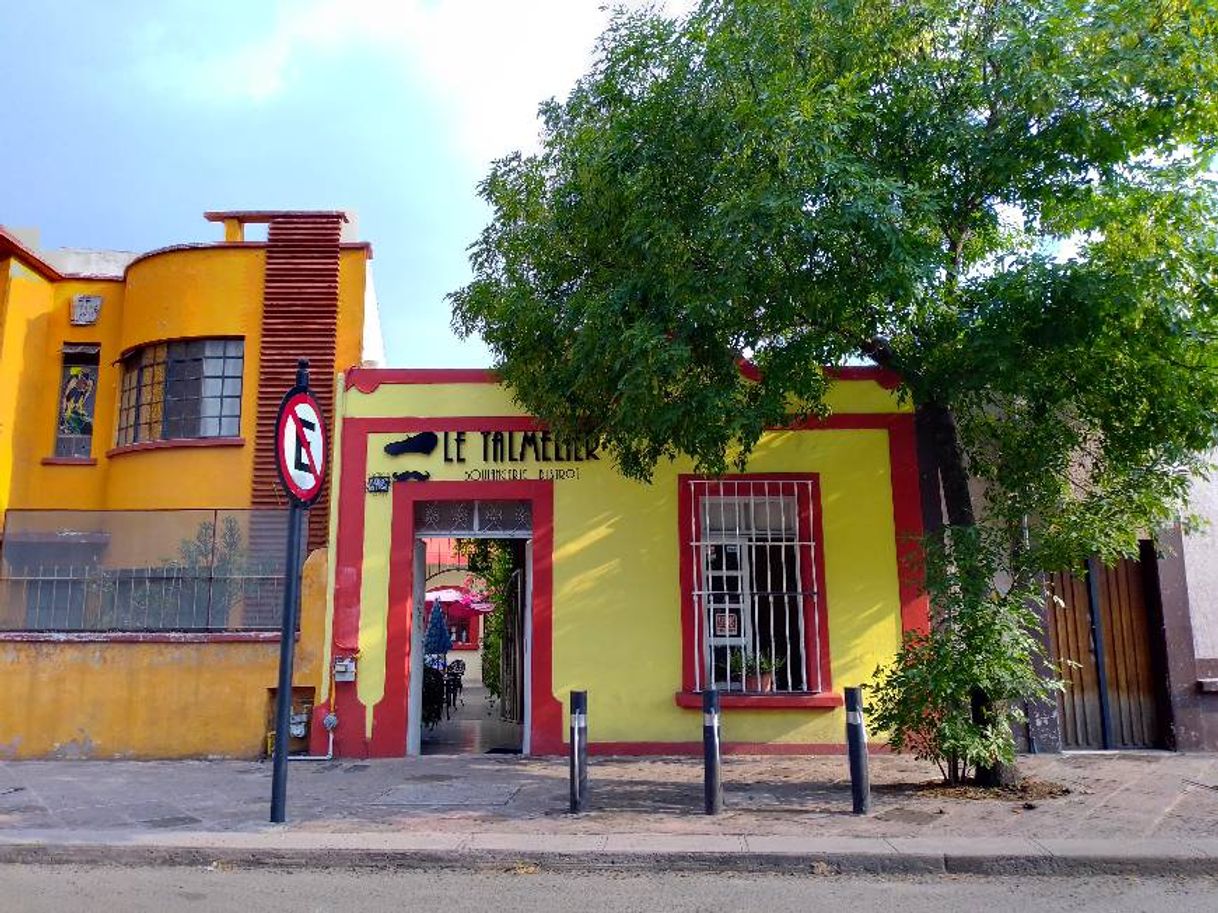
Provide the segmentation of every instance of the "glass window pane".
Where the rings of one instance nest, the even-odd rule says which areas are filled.
[[[242,382],[240,378],[227,378],[223,382],[222,392],[226,396],[240,396],[242,391]]]
[[[214,416],[220,416],[221,399],[217,397],[200,400],[200,414],[205,417]]]
[[[204,377],[218,377],[223,375],[223,359],[218,357],[209,357],[204,359]]]
[[[219,418],[204,418],[200,419],[198,436],[203,437],[214,437],[219,436]]]
[[[240,430],[239,425],[239,418],[235,417],[225,417],[221,419],[220,427],[222,436],[237,436]]]
[[[221,414],[227,416],[232,416],[239,417],[241,413],[241,402],[239,398],[231,397],[225,397],[222,402],[223,402]]]
[[[203,344],[204,349],[203,354],[207,356],[214,356],[223,355],[225,351],[225,340],[206,340]]]
[[[235,377],[240,378],[242,374],[242,359],[239,357],[230,357],[225,359],[224,368],[224,375],[227,377]]]

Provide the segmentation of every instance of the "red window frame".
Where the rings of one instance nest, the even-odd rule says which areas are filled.
[[[701,708],[699,682],[706,682],[703,654],[699,640],[704,634],[700,626],[694,596],[700,574],[700,562],[695,562],[695,544],[701,542],[702,513],[699,502],[705,497],[740,497],[742,485],[794,483],[798,521],[797,534],[799,543],[810,543],[811,561],[800,561],[801,590],[811,595],[805,597],[804,654],[807,658],[809,675],[818,679],[820,688],[815,691],[762,694],[721,694],[722,707],[758,707],[778,709],[804,707],[836,707],[842,704],[841,696],[832,692],[827,599],[825,589],[824,548],[819,474],[812,473],[772,473],[768,474],[742,474],[723,477],[683,474],[678,477],[678,518],[680,598],[682,631],[682,689],[677,695],[677,704],[684,707]],[[780,493],[789,494],[789,488],[780,487]],[[815,619],[807,618],[810,610]]]

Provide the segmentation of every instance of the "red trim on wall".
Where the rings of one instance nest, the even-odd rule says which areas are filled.
[[[351,656],[358,654],[364,536],[365,480],[367,469],[367,432],[361,433],[356,420],[348,419],[343,424],[342,458],[335,551],[335,572],[332,627],[332,654]],[[331,707],[349,725],[340,725],[335,731],[335,753],[341,757],[368,757],[368,743],[365,736],[364,709],[353,684],[335,683],[330,699]],[[326,732],[319,725],[310,728],[311,738],[310,751],[315,754],[325,753]]]
[[[413,434],[423,431],[543,431],[547,427],[530,416],[457,416],[453,417],[349,418],[344,421],[344,429],[354,427],[364,434],[379,433]]]
[[[827,366],[823,368],[824,374],[831,379],[841,381],[872,381],[889,390],[897,388],[902,381],[898,373],[890,369],[872,365],[861,366]],[[738,358],[737,363],[741,375],[750,381],[759,382],[762,377],[762,372],[756,363],[748,359]]]
[[[844,697],[838,693],[828,692],[811,694],[789,693],[747,694],[736,694],[720,692],[720,704],[722,709],[776,710],[791,709],[834,709],[844,705]],[[675,694],[676,705],[683,708],[700,710],[702,706],[702,696],[700,692],[682,691]]]
[[[818,629],[821,676],[820,687],[822,692],[830,692],[833,686],[832,680],[828,617],[829,612],[825,564],[822,499],[819,475],[813,479],[812,503],[807,507],[811,514],[812,527],[810,531],[814,545],[813,552],[814,567],[803,572],[815,571],[815,578],[811,583],[818,605]],[[801,506],[801,535],[803,534],[804,510]]]
[[[385,694],[374,710],[372,739],[365,739],[363,722],[365,714],[355,688],[339,684],[332,699],[339,717],[358,722],[335,730],[335,752],[340,757],[402,756],[405,752],[410,611],[413,571],[413,502],[417,500],[458,500],[482,498],[526,498],[533,502],[533,588],[532,749],[535,754],[562,753],[561,704],[552,694],[552,592],[553,504],[552,482],[533,481],[499,482],[434,481],[426,483],[394,483],[390,565]],[[451,418],[390,417],[345,419],[343,426],[343,456],[335,550],[335,586],[332,630],[334,655],[351,655],[358,648],[369,435],[376,433],[415,433],[425,430],[537,430],[536,420],[518,415]],[[318,729],[310,750],[325,751],[324,732]]]
[[[209,438],[169,439],[138,442],[114,447],[105,453],[108,458],[146,451],[169,449],[219,447],[240,447],[246,444],[244,437],[215,437]]]
[[[346,374],[346,389],[354,388],[363,393],[372,393],[384,383],[409,384],[496,384],[501,382],[501,374],[491,369],[468,369],[454,368],[432,369],[351,367]],[[892,370],[874,366],[824,367],[825,376],[842,381],[872,381],[887,389],[894,389],[901,384],[901,377]],[[737,361],[742,376],[754,381],[760,380],[761,372],[755,363],[742,358]]]
[[[921,560],[921,540],[923,532],[919,475],[917,461],[914,418],[912,414],[895,415],[889,431],[890,468],[902,626],[903,631],[929,632],[929,598],[925,591],[924,573]]]
[[[531,752],[538,755],[562,753],[562,705],[553,695],[552,660],[552,636],[553,482],[538,481],[490,482],[434,481],[425,483],[394,483],[393,496],[386,654],[387,673],[384,697],[375,709],[373,738],[369,748],[372,757],[394,757],[403,755],[407,728],[407,691],[410,672],[409,650],[413,595],[414,506],[417,501],[491,499],[530,500],[532,507],[532,687],[529,697],[531,713]]]
[[[893,370],[877,366],[837,366],[839,367],[825,367],[824,372],[827,376],[836,380],[847,381],[872,381],[887,389],[895,389],[901,384],[902,380],[899,374]]]
[[[828,621],[828,602],[824,584],[825,579],[820,480],[816,473],[745,473],[718,478],[691,474],[678,474],[678,512],[679,564],[682,629],[682,683],[684,693],[696,693],[696,679],[702,660],[702,652],[699,646],[699,618],[692,595],[699,587],[697,577],[701,570],[695,567],[690,543],[700,540],[700,513],[693,502],[690,482],[707,482],[704,494],[713,496],[725,494],[725,486],[739,482],[810,483],[811,491],[807,496],[799,485],[796,492],[800,541],[812,541],[813,566],[801,563],[801,586],[804,592],[812,592],[817,619],[816,627],[804,626],[804,656],[816,659],[821,692],[828,692],[832,689]],[[708,673],[703,668],[701,677],[706,680]],[[763,698],[768,704],[772,698]]]
[[[352,367],[346,374],[346,389],[354,388],[365,394],[374,392],[380,385],[387,383],[417,385],[422,384],[496,384],[501,381],[498,373],[489,369],[417,369]]]
[[[692,535],[697,533],[699,521],[695,514],[691,486],[683,483],[687,477],[678,477],[678,524],[679,552],[678,561],[682,642],[682,685],[685,690],[692,690],[700,660],[696,634],[698,621],[693,599],[684,596],[698,586],[697,576],[701,572],[693,563]]]
[[[243,224],[256,223],[266,223],[279,219],[312,219],[320,217],[338,218],[345,223],[350,222],[347,213],[342,210],[233,210],[229,211],[204,211],[204,219],[211,222],[237,221]]]
[[[48,457],[43,457],[40,462],[43,466],[97,466],[97,458]]]
[[[0,259],[15,257],[28,269],[48,281],[59,281],[66,277],[53,266],[44,260],[28,247],[19,239],[0,226]]]
[[[468,618],[468,632],[469,638],[468,642],[457,643],[455,641],[452,648],[453,651],[478,651],[481,647],[481,624],[482,616],[479,614],[475,614]]]
[[[721,743],[721,753],[731,755],[791,756],[826,755],[835,756],[847,754],[846,743],[728,742]],[[702,756],[704,743],[700,742],[590,742],[589,747],[590,754],[601,756]],[[868,751],[870,755],[886,755],[892,753],[886,744],[869,742]]]
[[[760,369],[755,362],[742,357],[737,360],[738,369],[741,375],[748,380],[755,382],[759,382],[762,378],[762,374]]]

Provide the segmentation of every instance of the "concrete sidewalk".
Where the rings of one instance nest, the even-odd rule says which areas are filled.
[[[1002,872],[1121,871],[1148,873],[1218,871],[1218,756],[1132,753],[1026,757],[1020,769],[1032,782],[1026,792],[982,799],[934,788],[935,768],[898,756],[872,758],[874,814],[853,817],[844,758],[725,758],[726,812],[714,818],[701,813],[701,763],[697,758],[593,759],[589,813],[568,815],[565,761],[477,755],[363,762],[296,762],[290,766],[288,826],[269,826],[270,764],[232,761],[124,762],[0,762],[0,861],[89,861],[246,864],[470,866],[526,864],[553,867],[779,871]]]

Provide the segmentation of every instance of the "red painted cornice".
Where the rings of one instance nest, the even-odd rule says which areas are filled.
[[[25,266],[46,279],[52,281],[58,281],[66,278],[57,269],[38,256],[14,236],[0,226],[0,257],[14,257],[21,261]]]

